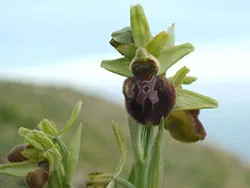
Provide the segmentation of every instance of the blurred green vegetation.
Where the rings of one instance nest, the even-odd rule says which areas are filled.
[[[120,126],[129,150],[127,161],[123,174],[125,176],[128,174],[131,163],[133,159],[125,111],[123,107],[95,96],[80,93],[68,88],[57,88],[49,86],[40,86],[10,82],[4,81],[0,81],[0,125],[1,129],[0,134],[0,157],[6,157],[9,149],[14,146],[23,142],[22,138],[18,136],[17,131],[20,126],[31,128],[35,128],[40,121],[44,118],[54,121],[61,128],[67,120],[77,100],[83,100],[83,108],[80,114],[80,119],[84,123],[80,162],[75,178],[75,183],[81,188],[88,173],[96,171],[103,172],[113,172],[119,159],[119,152],[118,145],[112,132],[111,124],[112,120],[118,122]],[[230,154],[203,143],[193,144],[182,144],[172,139],[166,131],[165,138],[166,141],[165,146],[165,182],[164,187],[179,188],[245,188],[250,187],[250,169],[248,165],[242,163]],[[15,184],[15,179],[4,176],[0,176],[0,188],[4,187],[14,188],[23,186]],[[71,134],[75,131],[74,127],[65,137],[66,142],[71,139]]]

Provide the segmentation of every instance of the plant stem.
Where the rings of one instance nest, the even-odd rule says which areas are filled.
[[[145,188],[147,184],[148,180],[148,172],[150,159],[150,155],[153,143],[154,137],[154,128],[151,126],[144,126],[139,124],[129,117],[129,124],[130,132],[133,148],[135,161],[134,165],[135,171],[135,177],[134,185],[138,188]]]

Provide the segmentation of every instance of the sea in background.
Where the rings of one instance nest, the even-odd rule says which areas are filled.
[[[207,136],[204,142],[205,142],[226,151],[231,152],[239,158],[245,162],[250,163],[250,115],[248,114],[250,110],[250,83],[210,83],[200,84],[197,82],[190,86],[188,86],[185,88],[213,97],[219,101],[219,109],[210,109],[202,110],[200,114],[200,118],[207,132]],[[113,87],[101,91],[95,90],[91,92],[96,95],[100,95],[107,99],[123,105],[124,101],[123,96],[121,92],[121,87]],[[89,89],[85,88],[84,91]]]

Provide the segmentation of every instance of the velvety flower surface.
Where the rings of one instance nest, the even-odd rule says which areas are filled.
[[[141,124],[146,125],[158,125],[162,117],[166,118],[174,106],[175,102],[176,95],[175,94],[175,90],[173,86],[165,77],[166,76],[160,75],[162,76],[154,76],[149,80],[140,80],[135,77],[131,77],[126,79],[124,83],[123,89],[123,93],[125,97],[125,102],[126,108],[129,114],[137,121]]]

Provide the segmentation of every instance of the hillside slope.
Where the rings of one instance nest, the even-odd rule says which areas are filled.
[[[36,126],[42,118],[46,117],[61,126],[65,123],[73,107],[78,100],[82,100],[84,105],[79,119],[84,122],[83,137],[81,151],[81,160],[76,178],[76,182],[81,183],[88,172],[96,171],[111,172],[113,171],[119,159],[119,152],[118,147],[112,132],[111,125],[112,120],[117,121],[120,125],[129,149],[127,164],[123,174],[127,176],[132,159],[131,147],[126,119],[126,114],[123,107],[104,100],[100,98],[79,93],[67,88],[57,88],[46,86],[36,86],[32,85],[1,81],[0,84],[0,125],[1,129],[0,136],[0,157],[4,157],[12,146],[13,146],[23,141],[17,134],[17,129],[21,126],[32,128]],[[243,188],[250,187],[250,170],[236,159],[228,154],[201,143],[189,145],[175,142],[166,131],[165,156],[166,163],[165,170],[166,177],[164,187],[179,188],[233,188],[238,187]],[[0,187],[3,186],[4,177],[0,177]],[[70,139],[69,135],[64,139]]]

